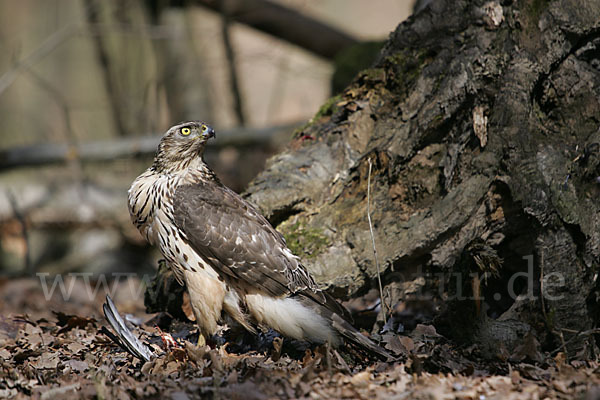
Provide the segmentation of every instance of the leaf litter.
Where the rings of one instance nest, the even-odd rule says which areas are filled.
[[[462,347],[448,341],[430,324],[419,324],[409,333],[385,332],[382,337],[384,347],[398,356],[398,361],[393,363],[370,360],[354,349],[344,348],[333,350],[323,346],[309,346],[266,334],[251,342],[238,332],[227,331],[204,347],[197,346],[198,332],[191,321],[181,321],[164,314],[146,315],[142,299],[117,296],[115,303],[119,309],[126,309],[140,325],[128,325],[158,356],[150,361],[143,362],[129,354],[104,333],[107,326],[101,311],[105,293],[98,293],[92,300],[85,302],[80,299],[66,301],[55,295],[47,301],[43,292],[30,278],[0,282],[0,398],[73,399],[111,398],[124,399],[159,398],[181,399],[212,398],[247,399],[302,398],[378,399],[397,398],[459,399],[600,398],[600,365],[595,361],[569,361],[563,353],[552,355],[540,352],[536,338],[531,335],[525,336],[520,347],[507,359],[486,360],[481,357],[476,346]],[[167,334],[174,343],[165,348],[164,341]]]

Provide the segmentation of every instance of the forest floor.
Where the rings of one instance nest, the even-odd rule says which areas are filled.
[[[519,361],[484,361],[473,346],[466,348],[455,345],[436,333],[432,325],[419,325],[408,335],[398,335],[388,341],[386,347],[400,356],[398,362],[392,363],[370,360],[348,349],[332,351],[322,347],[281,353],[272,346],[265,351],[233,351],[231,343],[204,347],[196,347],[197,334],[193,324],[170,322],[168,331],[179,343],[178,347],[165,349],[159,327],[166,316],[146,314],[138,282],[120,283],[108,288],[120,312],[136,325],[133,331],[150,345],[159,356],[145,363],[129,354],[103,333],[109,326],[102,313],[106,289],[94,291],[79,278],[72,286],[67,281],[63,288],[56,284],[51,294],[52,284],[39,278],[0,280],[0,398],[85,398],[110,399],[149,398],[178,399],[199,398],[260,399],[282,398],[415,399],[573,399],[600,399],[600,365],[595,362],[567,361],[563,353],[554,356],[544,355],[534,363],[525,356]],[[61,289],[70,290],[68,297],[61,294]]]

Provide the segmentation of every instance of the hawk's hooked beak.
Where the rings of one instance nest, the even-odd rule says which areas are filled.
[[[202,133],[202,137],[206,139],[208,139],[212,138],[216,136],[216,134],[213,128],[209,127],[208,128],[205,132]]]

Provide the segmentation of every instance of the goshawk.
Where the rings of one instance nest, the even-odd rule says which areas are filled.
[[[289,250],[283,237],[255,208],[223,184],[202,160],[206,142],[215,135],[214,130],[205,123],[195,121],[178,124],[169,129],[162,138],[153,165],[134,181],[129,191],[129,209],[133,222],[147,240],[158,247],[180,283],[185,283],[190,296],[192,308],[202,335],[209,336],[215,334],[222,309],[251,332],[256,332],[255,326],[262,328],[270,327],[284,335],[296,339],[339,346],[344,338],[385,359],[390,355],[351,326],[351,318],[345,307],[319,288],[298,257]]]

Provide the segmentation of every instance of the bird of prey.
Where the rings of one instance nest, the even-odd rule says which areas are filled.
[[[206,142],[215,135],[214,129],[202,122],[192,121],[173,126],[162,136],[153,165],[134,181],[129,191],[129,210],[133,222],[147,240],[158,247],[180,283],[185,282],[197,323],[203,336],[211,336],[216,332],[222,309],[251,332],[256,332],[255,326],[273,329],[288,337],[315,343],[327,343],[338,347],[344,338],[384,359],[389,359],[390,355],[352,327],[350,313],[337,301],[319,288],[298,257],[289,250],[283,236],[250,204],[233,191],[222,184],[212,170],[202,161]]]

